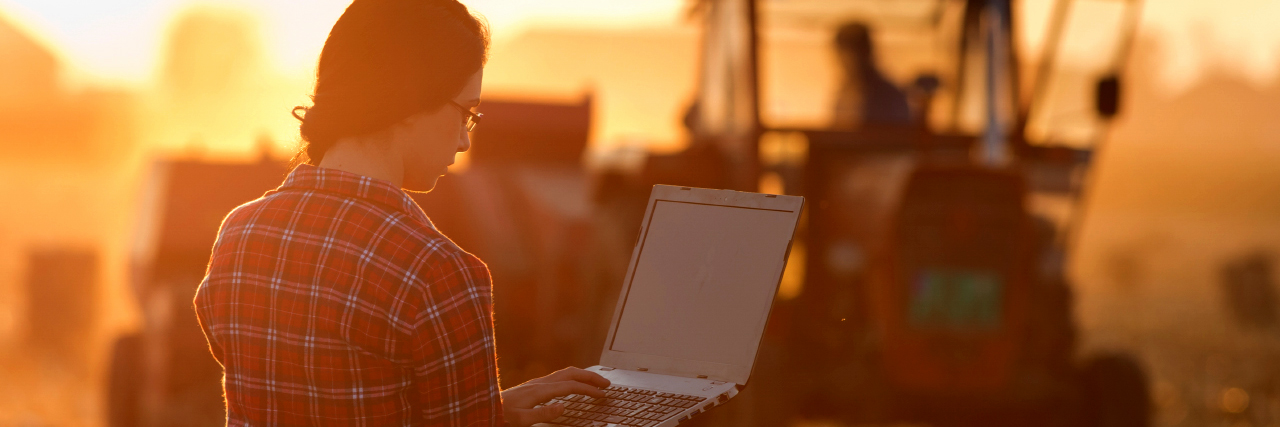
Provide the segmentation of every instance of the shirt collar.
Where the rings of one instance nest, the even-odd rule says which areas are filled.
[[[383,205],[421,220],[434,229],[434,227],[421,208],[407,193],[390,182],[336,169],[324,168],[302,163],[294,169],[275,192],[291,190],[316,191],[356,198]]]

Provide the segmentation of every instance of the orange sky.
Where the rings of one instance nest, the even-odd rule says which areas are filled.
[[[613,2],[586,0],[469,0],[464,2],[486,17],[494,28],[494,57],[487,94],[537,93],[568,96],[594,88],[606,98],[601,122],[592,135],[596,144],[672,144],[682,136],[676,120],[691,94],[696,52],[696,33],[684,16],[687,0],[657,0]],[[292,139],[296,124],[283,111],[305,101],[315,61],[328,29],[349,0],[95,0],[0,0],[0,16],[13,21],[54,51],[65,65],[65,80],[73,86],[112,86],[146,90],[154,88],[164,63],[165,39],[179,19],[195,9],[236,16],[261,37],[263,81],[271,82],[252,99],[244,99],[247,113],[202,124],[180,123],[181,131],[162,130],[143,137],[149,144],[188,145],[194,140],[235,150],[252,147],[256,135],[267,134],[279,141]],[[1145,1],[1141,35],[1159,40],[1162,49],[1153,79],[1171,92],[1188,90],[1207,73],[1217,69],[1261,86],[1274,78],[1280,61],[1280,28],[1266,18],[1280,14],[1280,3],[1267,0],[1236,0],[1229,2]],[[596,29],[625,34],[628,28],[648,30],[678,52],[653,65],[660,76],[646,76],[670,93],[665,98],[621,83],[629,63],[600,60],[611,53],[607,45],[589,52],[563,52],[562,58],[594,71],[547,70],[546,74],[512,72],[540,62],[528,58],[527,43],[545,44],[551,28],[561,32]],[[778,39],[815,66],[806,66],[816,74],[802,78],[779,64],[767,63],[791,97],[764,105],[767,114],[778,113],[806,122],[824,122],[835,78],[828,69],[832,64],[825,49],[827,34]],[[1079,65],[1100,61],[1096,45],[1111,38],[1112,21],[1105,19],[1120,2],[1109,0],[1081,0],[1074,2],[1088,19],[1073,20],[1064,63]],[[1052,0],[1020,1],[1024,41],[1030,47],[1040,46]],[[884,3],[872,0],[791,0],[777,5],[838,4],[855,14],[882,11]],[[902,70],[899,80],[909,80],[917,70]],[[885,65],[892,72],[903,67],[889,59]],[[225,123],[242,123],[234,132],[228,132]],[[555,52],[555,48],[546,46],[540,52]],[[207,128],[191,132],[190,126]]]
[[[163,36],[173,18],[192,6],[215,6],[245,10],[261,23],[274,67],[284,74],[305,73],[312,65],[329,27],[349,1],[345,0],[115,0],[0,0],[0,15],[10,17],[56,48],[77,72],[92,80],[141,83],[153,73]],[[1272,18],[1280,13],[1280,3],[1268,0],[1234,0],[1227,2],[1208,2],[1189,0],[1144,1],[1144,31],[1169,40],[1174,47],[1167,60],[1171,66],[1162,77],[1170,84],[1185,87],[1213,63],[1226,63],[1243,74],[1262,81],[1272,76],[1280,59],[1280,26],[1273,25]],[[680,21],[686,0],[657,0],[610,2],[586,0],[551,0],[532,2],[517,0],[469,0],[464,2],[487,17],[498,39],[510,38],[526,26],[547,24],[606,27],[645,25],[669,25]],[[1049,0],[1024,0],[1031,43],[1037,43],[1042,30],[1035,28],[1053,2]],[[1106,0],[1089,0],[1075,2],[1086,8],[1117,2]],[[874,0],[852,0],[845,3],[873,5],[864,8],[874,9]]]
[[[217,8],[243,11],[260,27],[272,66],[277,72],[287,75],[308,74],[313,66],[330,27],[350,1],[342,0],[123,0],[0,0],[0,15],[11,18],[54,49],[72,66],[74,75],[91,81],[124,84],[144,84],[153,74],[160,60],[164,36],[176,18],[191,8]],[[552,0],[533,2],[514,0],[473,0],[463,2],[485,16],[498,39],[509,38],[528,25],[549,24],[592,25],[613,27],[672,22],[682,7],[682,0],[653,0],[626,2],[606,2],[575,0]]]

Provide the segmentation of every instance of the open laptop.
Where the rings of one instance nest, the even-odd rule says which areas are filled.
[[[780,283],[803,202],[803,197],[656,185],[651,194],[599,363],[589,369],[612,381],[605,400],[574,394],[548,402],[566,404],[565,414],[547,425],[668,427],[676,425],[735,396],[748,382],[776,291]]]

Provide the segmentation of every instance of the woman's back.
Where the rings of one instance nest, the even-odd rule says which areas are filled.
[[[274,191],[233,211],[223,222],[206,277],[195,298],[196,312],[215,356],[224,366],[229,425],[355,425],[402,425],[445,422],[462,425],[496,425],[502,422],[492,329],[490,277],[484,264],[435,231],[421,209],[401,190],[390,183],[332,169],[301,165]]]

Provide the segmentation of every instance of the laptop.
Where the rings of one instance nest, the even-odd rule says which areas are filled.
[[[603,400],[581,395],[564,396],[547,403],[563,403],[566,409],[562,417],[539,426],[614,426],[665,427],[677,425],[734,397],[747,384],[783,272],[803,203],[803,197],[659,185],[652,190],[598,366],[587,368],[612,381]]]

